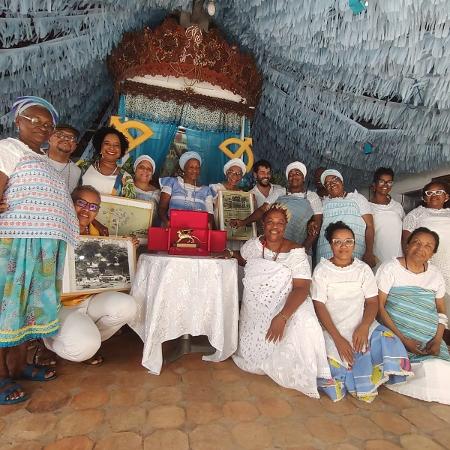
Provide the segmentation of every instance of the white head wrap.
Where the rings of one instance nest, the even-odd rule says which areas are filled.
[[[288,178],[289,172],[294,169],[298,169],[303,175],[305,179],[306,178],[307,172],[306,166],[302,163],[298,161],[294,161],[288,165],[285,172],[286,176],[286,178]]]
[[[199,161],[200,165],[202,164],[202,160],[200,156],[197,152],[192,151],[188,151],[184,153],[180,156],[179,163],[181,169],[184,170],[185,164],[191,159],[195,159]]]
[[[240,167],[242,171],[242,174],[245,175],[246,171],[246,166],[244,162],[239,158],[232,158],[234,159],[230,159],[224,166],[223,169],[225,176],[227,173],[227,172],[231,167],[236,166]]]
[[[133,167],[134,171],[136,171],[137,166],[143,161],[149,161],[151,164],[153,168],[153,172],[155,172],[156,168],[156,166],[155,162],[150,156],[146,155],[140,155],[135,161]]]
[[[322,174],[320,178],[321,184],[323,185],[325,184],[325,180],[327,176],[331,176],[332,175],[338,177],[343,183],[343,178],[342,174],[338,171],[334,169],[326,169]]]

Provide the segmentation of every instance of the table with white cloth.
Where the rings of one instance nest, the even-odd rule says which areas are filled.
[[[218,259],[207,257],[194,257],[172,256],[164,254],[143,254],[139,258],[136,272],[130,293],[136,301],[138,310],[133,322],[129,324],[144,342],[142,365],[154,374],[159,374],[163,363],[162,343],[187,334],[195,336],[206,335],[216,351],[211,355],[203,356],[203,360],[217,362],[225,360],[237,350],[239,307],[238,302],[237,263],[236,259]]]

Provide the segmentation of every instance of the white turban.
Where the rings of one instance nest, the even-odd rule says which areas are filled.
[[[328,169],[324,171],[321,176],[320,179],[322,185],[325,185],[325,180],[327,176],[331,176],[333,175],[337,177],[343,182],[343,178],[342,174],[338,171],[334,169]]]
[[[246,166],[244,162],[239,158],[232,158],[234,159],[230,159],[224,166],[223,170],[225,175],[226,175],[228,170],[232,167],[234,166],[238,166],[241,168],[243,176],[246,172]]]
[[[150,156],[146,155],[142,155],[138,157],[134,163],[133,168],[135,172],[136,170],[138,165],[143,161],[149,161],[153,168],[153,172],[155,172],[156,168],[156,166],[155,162]]]
[[[195,159],[199,161],[200,165],[202,164],[202,160],[200,156],[197,152],[192,151],[188,151],[184,153],[180,156],[179,163],[181,169],[184,170],[185,164],[191,159]]]
[[[289,172],[294,169],[298,169],[303,175],[305,179],[306,177],[307,171],[306,166],[302,163],[298,161],[294,161],[287,166],[285,174],[286,174],[286,178],[288,178]]]

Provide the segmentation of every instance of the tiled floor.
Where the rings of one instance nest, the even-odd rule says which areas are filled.
[[[216,364],[202,362],[199,355],[189,355],[163,369],[161,376],[151,376],[140,364],[141,343],[134,333],[127,332],[109,340],[101,350],[106,362],[100,367],[89,367],[81,364],[59,363],[59,379],[45,383],[23,383],[33,395],[27,403],[8,407],[0,406],[0,449],[38,450],[137,449],[153,450],[326,449],[344,450],[357,449],[431,449],[450,448],[450,406],[426,403],[398,395],[382,388],[379,396],[370,406],[349,398],[334,405],[329,399],[312,400],[294,391],[281,388],[266,377],[250,375],[239,370],[231,360]]]

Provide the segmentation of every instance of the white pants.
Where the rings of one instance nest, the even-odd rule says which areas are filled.
[[[133,319],[137,310],[134,298],[127,294],[119,292],[109,291],[93,295],[78,305],[71,307],[62,307],[59,314],[60,326],[58,334],[53,337],[44,339],[45,346],[62,358],[76,362],[84,361],[94,356],[100,347],[101,343],[109,338],[125,324]]]

